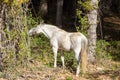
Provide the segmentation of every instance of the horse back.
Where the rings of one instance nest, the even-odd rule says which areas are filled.
[[[70,38],[71,43],[72,47],[73,48],[79,47],[78,48],[83,46],[85,41],[86,44],[87,39],[83,34],[79,32],[74,32],[76,33],[71,33]]]

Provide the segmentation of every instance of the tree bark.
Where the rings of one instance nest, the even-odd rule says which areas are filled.
[[[2,59],[2,43],[1,45],[2,41],[2,18],[0,18],[0,71],[2,71],[3,64]]]
[[[95,62],[95,56],[96,50],[95,52],[96,44],[96,35],[97,21],[97,10],[98,0],[91,0],[91,4],[93,7],[92,11],[91,9],[88,15],[88,21],[90,25],[89,29],[88,30],[88,46],[89,44],[88,53],[88,60],[91,62]]]
[[[62,25],[62,17],[63,5],[63,0],[57,0],[57,8],[56,21],[56,25],[60,27],[61,29]]]
[[[2,46],[2,44],[1,46],[2,36],[2,19],[0,17],[0,50]]]
[[[48,4],[47,0],[41,0],[40,13],[43,18],[45,18],[46,14],[47,16],[48,8]]]

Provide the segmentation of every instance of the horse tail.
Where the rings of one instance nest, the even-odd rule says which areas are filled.
[[[87,69],[87,48],[88,40],[87,39],[83,34],[81,44],[82,44],[81,49],[81,58],[82,68],[82,72],[85,73],[86,73]]]

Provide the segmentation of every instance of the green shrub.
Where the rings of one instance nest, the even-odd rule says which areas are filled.
[[[73,80],[73,78],[69,76],[68,77],[67,75],[66,80]]]
[[[120,58],[120,53],[119,55],[120,51],[120,41],[108,41],[102,40],[98,40],[97,43],[96,48],[97,46],[96,51],[96,58],[99,60],[103,60],[101,61],[105,60],[109,60],[107,59],[112,60],[120,60],[119,56]]]

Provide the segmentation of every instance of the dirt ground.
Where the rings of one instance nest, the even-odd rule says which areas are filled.
[[[0,80],[120,80],[120,62],[113,62],[109,61],[111,62],[108,61],[105,65],[101,65],[93,64],[95,65],[89,64],[88,67],[88,71],[86,74],[82,75],[81,73],[79,77],[76,77],[75,75],[75,71],[71,69],[71,70],[67,68],[67,65],[65,69],[63,69],[60,67],[55,68],[49,67],[45,65],[39,61],[32,61],[34,62],[30,62],[28,65],[28,69],[27,67],[17,68],[17,71],[14,71],[17,73],[9,75],[13,78],[6,79],[4,78],[0,78]]]

